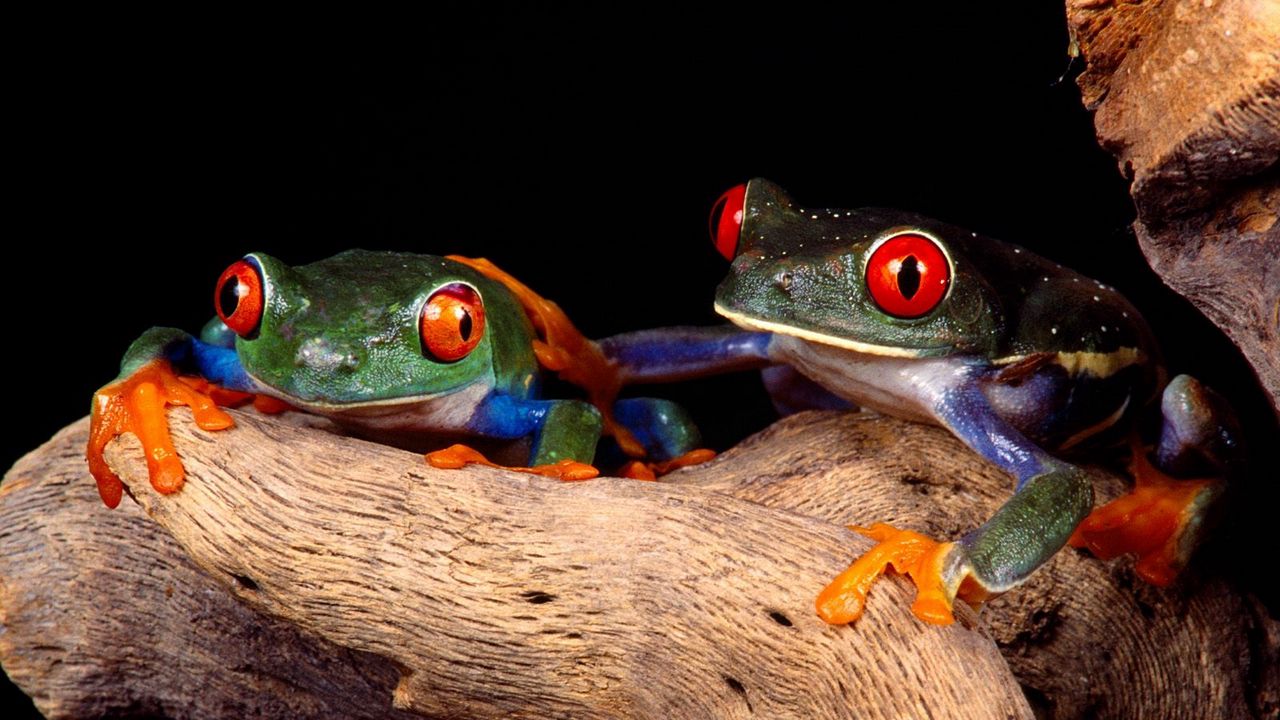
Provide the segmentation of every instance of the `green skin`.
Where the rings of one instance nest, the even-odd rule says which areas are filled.
[[[532,348],[535,333],[520,304],[505,287],[466,266],[441,257],[353,250],[306,266],[290,267],[263,253],[245,257],[261,269],[265,301],[260,327],[249,337],[237,337],[219,318],[213,318],[198,340],[177,328],[152,328],[129,348],[122,363],[121,379],[155,358],[167,358],[183,371],[193,371],[226,388],[274,396],[298,408],[329,417],[359,434],[402,444],[422,435],[533,440],[528,464],[539,465],[570,459],[591,463],[602,426],[599,411],[582,400],[539,399],[538,367]],[[444,363],[424,353],[419,333],[419,312],[434,290],[453,283],[467,284],[483,298],[486,328],[478,345],[465,358]],[[696,432],[676,405],[640,398],[649,414],[665,424],[671,452],[680,453],[697,444]]]
[[[1019,583],[1057,552],[1092,508],[1092,488],[1087,472],[1048,453],[1121,427],[1123,419],[1155,397],[1162,374],[1155,345],[1141,315],[1116,291],[1024,250],[917,215],[890,210],[805,210],[769,181],[756,179],[748,183],[732,272],[717,291],[716,310],[745,329],[774,333],[769,356],[804,376],[798,379],[855,404],[909,419],[942,425],[1018,479],[1018,491],[990,520],[955,543],[943,563],[942,583],[952,599],[965,577],[972,577],[988,593],[1002,592]],[[904,320],[885,313],[870,295],[864,271],[877,242],[906,230],[934,237],[950,261],[950,285],[937,307],[922,317]],[[1185,396],[1188,381],[1181,377],[1170,389]]]

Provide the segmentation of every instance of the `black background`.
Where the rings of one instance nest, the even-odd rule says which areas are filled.
[[[562,306],[590,337],[658,325],[715,323],[711,294],[727,268],[706,237],[706,215],[720,192],[753,176],[769,177],[811,207],[893,206],[922,212],[1025,246],[1121,289],[1146,313],[1175,371],[1190,371],[1227,393],[1258,428],[1275,423],[1231,345],[1147,270],[1129,227],[1133,213],[1124,177],[1094,141],[1090,115],[1081,108],[1062,10],[1047,2],[1014,13],[980,4],[940,12],[916,5],[867,11],[847,2],[842,10],[724,8],[709,21],[648,4],[631,12],[544,8],[460,14],[386,24],[398,31],[281,26],[260,30],[256,18],[112,18],[108,26],[52,37],[19,84],[22,95],[9,109],[21,123],[17,217],[9,258],[8,427],[3,436],[5,466],[87,411],[91,391],[113,377],[124,347],[149,325],[197,328],[212,314],[212,285],[222,268],[248,251],[264,251],[297,265],[352,247],[486,256]],[[691,408],[713,446],[722,448],[770,422],[768,403],[753,376],[711,380],[671,391]],[[1256,544],[1258,511],[1245,512],[1233,532]],[[164,33],[141,29],[143,22],[164,24]]]

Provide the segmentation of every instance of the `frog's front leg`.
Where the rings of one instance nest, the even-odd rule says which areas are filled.
[[[829,623],[840,624],[854,621],[861,615],[870,586],[889,564],[911,576],[919,591],[912,610],[920,619],[940,625],[953,622],[952,605],[956,596],[973,604],[1018,585],[1059,550],[1092,506],[1092,485],[1086,471],[1051,457],[996,414],[976,385],[972,381],[944,390],[936,400],[934,411],[938,419],[969,446],[1018,478],[1016,494],[980,527],[954,542],[938,543],[922,535],[881,524],[858,530],[879,543],[822,591],[816,603],[820,616]]]
[[[234,350],[207,344],[175,328],[152,328],[139,337],[125,353],[118,378],[96,392],[91,410],[91,428],[86,457],[104,503],[113,508],[119,504],[123,490],[122,482],[106,463],[103,452],[108,442],[124,432],[132,432],[143,446],[152,485],[159,493],[172,493],[181,488],[186,473],[170,439],[165,408],[169,404],[189,405],[199,427],[208,430],[225,429],[233,424],[231,417],[218,408],[207,387],[188,383],[178,377],[178,372],[195,372],[212,382],[238,390],[249,390],[253,385],[240,366]]]
[[[587,402],[576,400],[536,400],[516,397],[500,392],[492,392],[478,405],[465,427],[466,432],[478,436],[504,440],[533,438],[529,467],[510,467],[506,469],[555,477],[564,480],[583,480],[595,477],[600,473],[591,463],[604,424],[598,410]],[[453,469],[469,464],[481,464],[498,467],[478,452],[462,444],[427,454],[427,461],[435,467]]]

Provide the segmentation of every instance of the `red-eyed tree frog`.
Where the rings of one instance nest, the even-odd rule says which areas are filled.
[[[233,419],[216,404],[255,395],[261,409],[290,407],[325,416],[355,434],[409,446],[421,436],[531,442],[527,470],[568,480],[594,478],[593,455],[602,432],[613,436],[625,454],[681,463],[702,460],[696,428],[677,404],[643,397],[613,402],[621,382],[595,344],[583,338],[556,307],[484,260],[355,250],[295,268],[262,253],[249,254],[229,267],[215,285],[215,316],[197,337],[174,328],[152,328],[133,343],[124,356],[119,377],[95,394],[88,459],[105,504],[115,508],[124,488],[103,457],[104,446],[120,432],[134,432],[144,447],[153,486],[163,494],[180,490],[186,473],[169,438],[165,405],[190,405],[197,423],[206,430],[230,427]],[[541,398],[540,372],[544,368],[588,389],[591,401]],[[446,468],[487,460],[468,448],[457,446],[427,455],[432,464]]]
[[[818,596],[817,611],[830,624],[849,623],[860,617],[869,588],[889,564],[911,575],[919,591],[913,612],[928,623],[950,624],[956,596],[973,604],[1018,585],[1070,541],[1106,558],[1129,551],[1138,554],[1137,572],[1151,582],[1167,585],[1186,562],[1239,454],[1239,427],[1223,401],[1187,375],[1165,384],[1157,348],[1141,315],[1117,290],[1017,247],[911,213],[881,209],[806,209],[767,180],[757,179],[728,191],[713,210],[710,229],[715,246],[733,265],[715,295],[715,309],[745,331],[735,336],[719,328],[647,331],[606,340],[605,354],[622,361],[625,374],[653,381],[694,377],[751,359],[770,365],[764,379],[780,410],[860,406],[911,420],[940,425],[1016,479],[1014,494],[986,523],[953,542],[941,542],[881,523],[857,529],[879,542]],[[1200,479],[1176,480],[1152,468],[1141,448],[1135,449],[1135,489],[1095,512],[1089,473],[1057,456],[1125,436],[1134,416],[1159,397],[1165,420],[1155,454],[1156,465],[1168,472]]]

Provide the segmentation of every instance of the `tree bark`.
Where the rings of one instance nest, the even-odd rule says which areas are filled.
[[[1176,291],[1187,298],[1231,338],[1257,373],[1276,413],[1280,413],[1280,167],[1280,3],[1275,0],[1160,0],[1140,3],[1067,0],[1068,24],[1087,67],[1078,80],[1086,106],[1094,112],[1098,142],[1115,156],[1131,187],[1138,215],[1134,230],[1151,267]]]
[[[238,411],[233,430],[210,434],[193,429],[186,409],[172,411],[175,440],[190,474],[182,492],[162,497],[151,490],[138,446],[129,436],[113,444],[108,456],[149,516],[127,501],[115,512],[102,507],[82,463],[86,423],[73,425],[13,468],[0,488],[0,662],[49,718],[144,714],[174,717],[491,717],[906,717],[1031,717],[1026,695],[1047,716],[1261,717],[1277,709],[1277,629],[1264,613],[1216,579],[1193,581],[1167,592],[1136,586],[1125,562],[1106,565],[1074,551],[1062,552],[1028,584],[946,629],[924,625],[909,614],[910,586],[900,578],[877,583],[864,618],[854,627],[826,627],[812,612],[815,592],[870,543],[834,523],[886,520],[948,536],[973,526],[1008,494],[1009,480],[942,430],[883,418],[813,412],[783,421],[711,463],[677,473],[664,484],[605,479],[571,485],[487,468],[437,472],[416,455]]]

